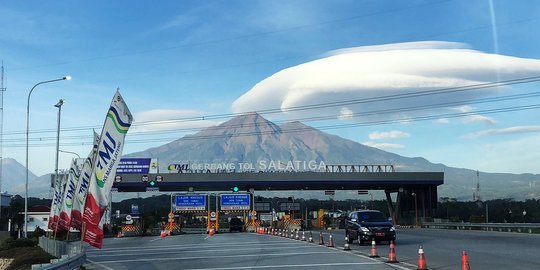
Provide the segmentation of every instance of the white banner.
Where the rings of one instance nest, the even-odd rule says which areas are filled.
[[[75,158],[72,162],[71,167],[68,174],[66,186],[61,206],[60,207],[60,218],[58,224],[58,229],[63,230],[69,230],[70,226],[71,213],[75,191],[79,177],[79,169],[77,165]]]
[[[99,144],[99,136],[94,130],[94,139],[93,148],[84,162],[83,167],[82,167],[76,189],[71,216],[71,227],[80,230],[82,229],[82,215],[87,194],[93,165],[97,151],[97,148]]]
[[[117,91],[114,96],[107,114],[100,138],[97,154],[93,168],[84,209],[83,220],[86,226],[86,230],[84,236],[84,240],[94,247],[101,248],[103,240],[103,232],[99,225],[101,219],[109,202],[109,197],[115,176],[117,167],[121,157],[124,144],[124,139],[133,120],[132,116],[120,93]]]

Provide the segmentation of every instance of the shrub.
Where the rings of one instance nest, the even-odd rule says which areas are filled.
[[[10,238],[9,238],[5,240],[0,244],[0,250],[6,250],[18,247],[32,247],[37,245],[38,243],[39,242],[35,239],[21,238],[14,240]]]
[[[45,235],[46,234],[45,230],[41,229],[38,225],[38,227],[36,227],[33,233],[33,237],[38,238]]]

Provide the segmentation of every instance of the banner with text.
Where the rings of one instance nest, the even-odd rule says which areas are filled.
[[[82,167],[79,178],[78,184],[76,188],[75,198],[73,201],[73,205],[71,219],[71,227],[80,230],[82,229],[82,214],[88,190],[92,168],[95,158],[97,150],[99,143],[99,135],[94,130],[94,140],[93,147],[91,151],[85,161]]]
[[[127,106],[118,90],[114,96],[107,114],[100,138],[96,159],[93,168],[84,209],[83,220],[86,224],[86,230],[84,236],[84,241],[97,248],[101,248],[103,240],[103,230],[99,225],[106,208],[109,202],[109,196],[114,180],[117,167],[121,157],[124,144],[125,137],[133,120],[133,118]]]

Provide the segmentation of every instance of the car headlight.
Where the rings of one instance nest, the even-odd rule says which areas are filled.
[[[364,232],[369,232],[370,230],[368,228],[364,227],[360,227],[360,229]]]
[[[390,231],[395,231],[395,227],[393,225],[390,229]]]

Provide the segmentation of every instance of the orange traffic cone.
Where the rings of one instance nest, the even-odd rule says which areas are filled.
[[[165,237],[165,231],[163,230],[161,230],[160,237],[163,238]]]
[[[302,236],[301,241],[306,241],[305,235],[305,231],[302,231]]]
[[[376,244],[375,240],[372,240],[372,243],[370,252],[369,257],[379,257],[376,246]]]
[[[297,229],[295,235],[295,240],[300,240],[299,236],[299,232]]]
[[[209,234],[211,236],[213,236],[215,233],[214,229],[212,229],[214,228],[210,229]]]
[[[393,241],[390,241],[390,251],[388,256],[388,260],[387,263],[398,263],[397,258],[395,252],[395,246]]]
[[[122,233],[120,230],[117,235],[117,238],[121,238],[122,237]]]
[[[462,264],[461,269],[464,270],[470,270],[470,267],[468,261],[468,255],[466,251],[462,251],[462,259],[461,257]]]
[[[311,243],[313,243],[313,238],[312,231],[310,231],[310,233],[308,241]]]
[[[327,246],[328,247],[334,247],[333,238],[331,234],[329,236],[329,242]]]
[[[424,252],[422,246],[420,246],[419,248],[418,255],[419,253],[418,261],[418,265],[417,270],[427,270],[427,266],[425,257]]]
[[[320,238],[319,245],[324,245],[324,241],[323,234],[324,233],[320,232]]]
[[[348,241],[349,237],[348,239],[348,236],[345,237],[345,242],[343,250],[349,251],[350,249],[351,251],[350,245]]]
[[[169,229],[167,232],[167,236],[171,236],[171,231]]]

